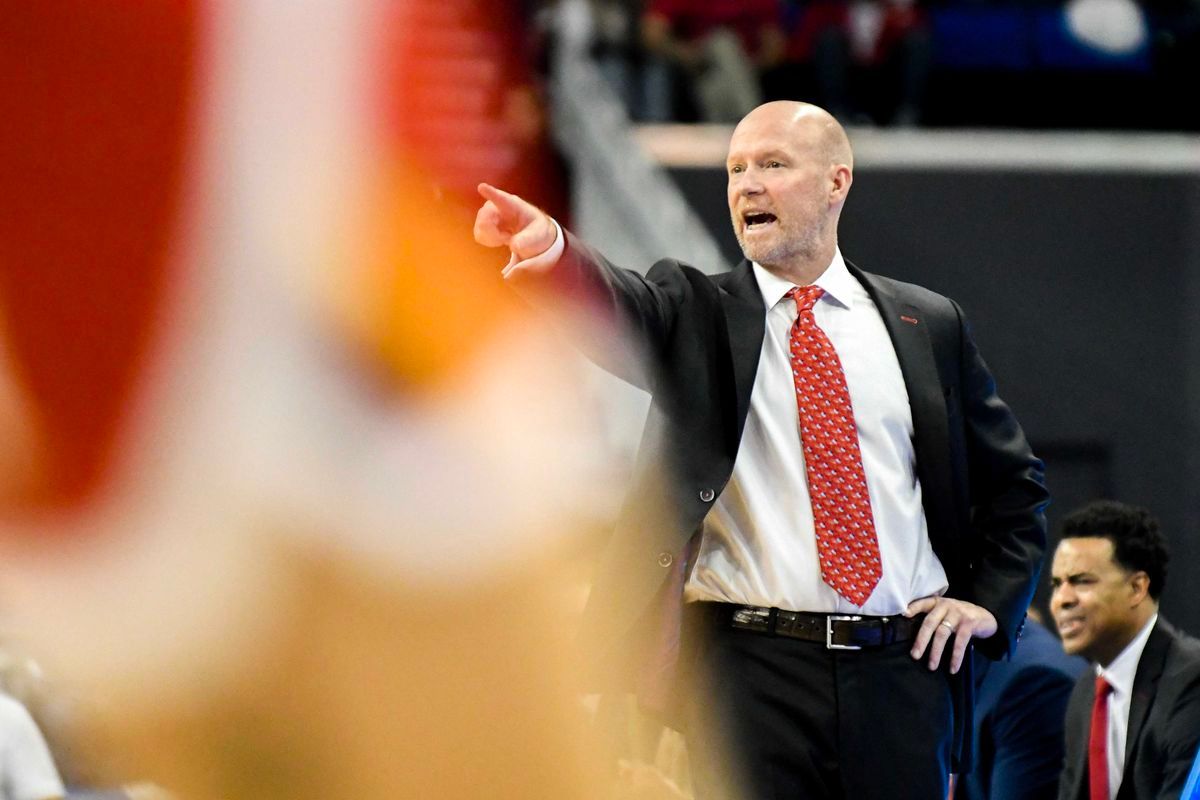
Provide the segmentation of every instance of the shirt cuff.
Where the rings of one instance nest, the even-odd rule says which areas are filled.
[[[551,217],[551,221],[554,225],[556,237],[554,242],[544,253],[521,260],[517,259],[516,254],[512,254],[508,263],[502,272],[502,276],[507,279],[516,271],[548,269],[555,265],[565,250],[565,238],[557,221]]]

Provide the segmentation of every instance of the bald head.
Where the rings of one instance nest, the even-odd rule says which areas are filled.
[[[838,219],[852,183],[852,151],[844,129],[831,114],[816,106],[802,102],[780,101],[759,106],[744,117],[732,135],[727,158],[727,198],[735,234],[747,258],[801,286],[812,282],[830,263],[836,251]]]
[[[734,136],[746,128],[775,128],[796,141],[808,144],[831,164],[844,164],[853,169],[853,153],[847,134],[835,117],[821,107],[804,102],[783,100],[765,103],[752,110],[739,123],[734,132]]]

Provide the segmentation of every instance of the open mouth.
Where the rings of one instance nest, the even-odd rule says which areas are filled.
[[[1057,627],[1061,636],[1066,637],[1071,636],[1079,632],[1083,629],[1083,621],[1079,619],[1071,619],[1060,622]]]
[[[777,221],[775,215],[765,212],[750,212],[743,215],[746,230],[750,231],[762,228],[772,224]]]

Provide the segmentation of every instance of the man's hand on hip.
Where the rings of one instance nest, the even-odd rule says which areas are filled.
[[[512,255],[511,267],[545,253],[554,245],[558,235],[556,224],[547,214],[518,196],[505,192],[482,182],[476,189],[485,200],[477,213],[474,228],[474,238],[479,244],[489,247],[507,247]],[[547,269],[549,265],[531,265],[536,269]]]
[[[927,614],[914,641],[911,654],[914,659],[919,659],[928,651],[928,668],[933,670],[938,668],[947,643],[953,634],[954,643],[950,655],[950,673],[957,673],[961,666],[971,638],[986,638],[998,632],[998,624],[992,613],[982,607],[966,601],[942,597],[926,597],[913,601],[907,608],[905,616],[910,617],[923,613]]]

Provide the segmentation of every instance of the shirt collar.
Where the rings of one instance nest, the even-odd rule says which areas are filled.
[[[833,258],[830,264],[814,283],[824,289],[826,297],[847,308],[851,307],[855,281],[849,272],[839,248],[836,248]],[[773,308],[796,284],[788,280],[777,276],[757,263],[752,261],[752,268],[767,309]]]
[[[1159,618],[1156,612],[1140,631],[1107,667],[1096,666],[1096,674],[1106,680],[1113,688],[1115,692],[1127,694],[1131,692],[1139,661],[1151,631]]]

